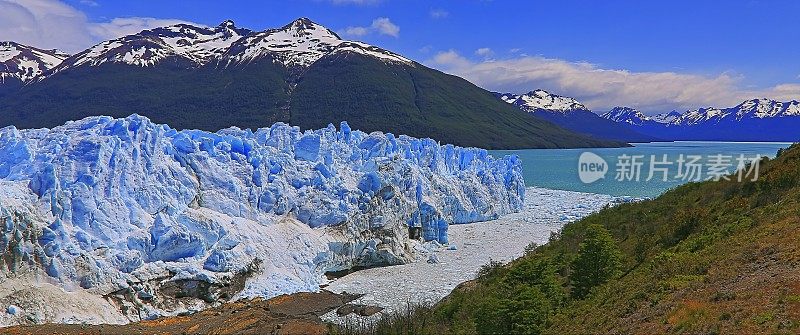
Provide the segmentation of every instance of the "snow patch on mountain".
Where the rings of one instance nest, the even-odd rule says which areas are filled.
[[[13,127],[0,128],[0,248],[6,250],[0,264],[0,278],[12,279],[30,272],[59,287],[103,296],[130,321],[206,308],[217,301],[316,290],[327,281],[322,273],[352,268],[405,263],[416,260],[415,251],[422,240],[448,244],[448,225],[489,220],[522,209],[525,189],[517,156],[495,159],[482,149],[440,145],[433,140],[351,130],[347,124],[306,132],[281,123],[254,131],[231,128],[214,133],[194,130],[178,131],[136,115],[127,118],[91,117],[51,129],[19,130]],[[408,237],[413,230],[419,234],[420,241]]]
[[[540,89],[538,89],[522,95],[517,95],[509,93],[498,95],[501,100],[516,106],[526,111],[531,112],[539,110],[544,110],[561,112],[565,112],[579,110],[588,110],[583,104],[572,98],[556,95]]]
[[[648,121],[652,120],[651,119],[638,110],[633,108],[617,106],[613,108],[609,111],[601,115],[601,117],[614,121],[628,123],[634,125],[641,125]]]
[[[730,114],[730,111],[726,109],[721,109],[711,107],[707,108],[703,108],[687,111],[670,123],[672,125],[692,125],[710,123],[717,123]]]
[[[0,83],[4,83],[8,80],[15,79],[23,82],[27,82],[36,77],[60,64],[60,63],[69,56],[57,50],[44,50],[12,42],[0,42]]]
[[[650,120],[660,123],[665,124],[671,123],[672,122],[680,117],[681,117],[681,113],[680,113],[676,111],[672,111],[668,113],[661,113],[650,117]]]
[[[300,18],[281,28],[268,30],[254,34],[236,42],[222,58],[221,63],[227,65],[245,63],[267,57],[271,57],[287,66],[307,67],[326,55],[341,52],[351,52],[368,55],[386,61],[413,64],[411,60],[383,49],[359,42],[342,40],[338,35],[331,30],[306,18]]]

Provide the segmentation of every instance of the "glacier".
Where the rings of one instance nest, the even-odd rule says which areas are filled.
[[[401,264],[415,261],[421,244],[429,240],[446,246],[448,225],[491,220],[522,209],[525,192],[521,163],[515,155],[496,159],[482,149],[442,145],[433,140],[376,132],[368,134],[351,128],[345,123],[307,131],[281,123],[257,130],[230,128],[214,132],[173,129],[136,115],[125,118],[91,117],[50,129],[17,129],[12,126],[0,129],[0,247],[3,251],[0,267],[0,282],[27,275],[69,291],[83,291],[101,297],[131,321],[195,310],[230,300],[316,290],[328,282],[324,273],[354,268]],[[0,297],[0,302],[25,311],[26,300],[12,295]],[[44,315],[47,322],[65,321]]]

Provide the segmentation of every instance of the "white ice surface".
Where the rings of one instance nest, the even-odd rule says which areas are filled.
[[[537,188],[527,188],[525,204],[521,212],[507,215],[492,221],[451,226],[449,230],[450,244],[456,246],[456,250],[441,249],[435,253],[440,263],[429,263],[424,260],[402,265],[367,269],[349,274],[332,282],[326,289],[338,293],[345,292],[365,295],[352,303],[379,306],[385,308],[383,313],[404,309],[409,304],[438,302],[452,291],[458,284],[475,278],[479,268],[491,261],[507,262],[522,256],[525,247],[531,243],[543,244],[547,242],[552,232],[560,230],[565,224],[594,213],[608,204],[613,204],[624,199],[606,195]],[[354,314],[341,318],[333,311],[323,316],[325,320],[342,323],[360,318]],[[378,318],[378,314],[369,318]]]

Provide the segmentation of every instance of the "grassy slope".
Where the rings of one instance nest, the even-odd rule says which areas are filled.
[[[479,279],[463,285],[430,312],[422,333],[473,333],[487,325],[515,330],[508,317],[496,318],[505,308],[512,307],[510,314],[534,327],[525,328],[528,332],[550,334],[585,333],[797,333],[800,329],[800,220],[800,146],[796,145],[773,160],[761,162],[761,178],[755,182],[708,182],[688,184],[666,193],[655,200],[609,208],[569,225],[547,245],[536,248],[507,266],[487,266]],[[571,298],[570,265],[590,225],[601,225],[610,232],[623,257],[618,276],[595,289],[584,299]],[[398,322],[384,322],[378,332],[395,333],[408,327]]]

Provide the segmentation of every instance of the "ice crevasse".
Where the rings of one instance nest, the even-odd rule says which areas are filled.
[[[177,308],[223,300],[317,290],[326,280],[322,273],[355,267],[395,264],[413,261],[416,240],[408,238],[412,227],[418,228],[421,240],[447,243],[447,225],[488,220],[522,209],[525,189],[519,160],[514,156],[495,159],[482,149],[440,145],[436,141],[376,132],[370,134],[350,129],[346,123],[308,132],[282,123],[254,131],[230,128],[214,132],[173,129],[136,115],[125,118],[91,117],[50,129],[0,128],[0,247],[3,251],[0,278],[12,277],[24,269],[35,269],[66,289],[74,287],[109,297],[126,306],[131,320],[173,313]]]

